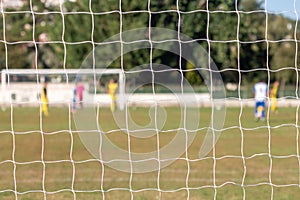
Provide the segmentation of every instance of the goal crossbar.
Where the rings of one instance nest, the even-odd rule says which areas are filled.
[[[43,74],[47,75],[54,74],[119,74],[122,76],[123,71],[120,69],[3,69],[1,72],[2,76],[6,74],[9,75],[18,75],[22,74],[26,75],[31,74],[36,74],[40,75]]]

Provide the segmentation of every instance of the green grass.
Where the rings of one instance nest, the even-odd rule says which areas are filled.
[[[224,129],[215,147],[215,151],[209,153],[205,159],[198,159],[198,154],[210,120],[211,108],[200,108],[200,128],[205,128],[197,132],[196,136],[187,153],[189,159],[179,159],[169,166],[158,171],[140,174],[133,174],[120,172],[102,164],[91,156],[82,144],[76,130],[72,117],[69,113],[67,108],[50,108],[50,117],[40,119],[38,108],[15,107],[0,113],[0,199],[15,199],[16,195],[14,191],[18,192],[18,199],[74,199],[123,199],[166,199],[215,199],[243,199],[271,199],[273,194],[273,199],[300,199],[299,180],[298,139],[298,123],[297,118],[298,112],[296,108],[281,108],[278,114],[270,113],[268,120],[264,122],[255,122],[253,116],[253,108],[227,108]],[[121,148],[128,150],[128,136],[119,130],[108,108],[100,108],[99,125],[112,141]],[[149,152],[157,149],[157,135],[146,139],[130,137],[131,152]],[[173,130],[177,128],[180,121],[180,111],[175,108],[166,108],[167,120],[163,130]],[[146,108],[130,109],[132,119],[139,125],[145,125],[150,121]],[[164,146],[175,136],[175,131],[159,133],[159,145]],[[186,158],[185,152],[181,158]]]

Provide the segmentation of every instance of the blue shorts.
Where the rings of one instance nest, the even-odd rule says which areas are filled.
[[[265,118],[265,101],[256,101],[255,106],[255,117],[259,117],[257,116],[258,114],[258,107],[260,106],[264,107],[263,108],[261,115],[261,118]]]

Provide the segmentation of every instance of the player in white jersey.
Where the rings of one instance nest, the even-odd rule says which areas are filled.
[[[255,118],[258,120],[264,121],[265,119],[265,108],[266,102],[265,102],[268,95],[268,88],[267,84],[263,81],[257,83],[254,85],[254,89],[255,107]]]

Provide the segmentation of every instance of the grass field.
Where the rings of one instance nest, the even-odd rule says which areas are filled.
[[[211,108],[200,108],[200,126],[205,129],[197,132],[197,136],[187,152],[188,160],[186,154],[169,166],[158,171],[141,174],[134,174],[119,172],[104,165],[92,157],[82,144],[76,130],[72,117],[69,113],[67,108],[50,108],[50,117],[40,119],[38,108],[15,107],[0,113],[0,199],[44,199],[103,199],[188,199],[244,199],[242,198],[259,200],[272,199],[300,199],[299,178],[299,141],[298,112],[297,108],[281,108],[277,114],[270,113],[268,120],[264,122],[255,122],[253,116],[253,108],[233,108],[228,108],[222,134],[215,147],[215,156],[211,153],[202,159],[198,159],[198,153],[207,129],[211,112]],[[139,139],[131,138],[131,151],[136,152],[146,152],[157,149],[157,136],[146,139]],[[115,130],[119,129],[113,121],[112,115],[106,107],[99,111],[99,123],[104,131]],[[127,135],[119,131],[115,131],[108,134],[109,138],[122,149],[128,149]],[[168,117],[165,130],[176,128],[180,114],[177,108],[166,108]],[[149,119],[146,108],[134,108],[132,112],[132,118],[142,125],[147,123]],[[159,134],[159,145],[162,146],[168,143],[174,136],[174,132],[167,132]]]

